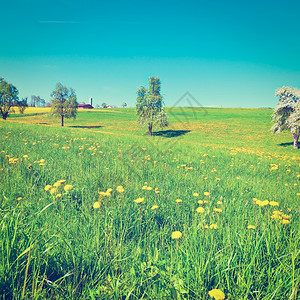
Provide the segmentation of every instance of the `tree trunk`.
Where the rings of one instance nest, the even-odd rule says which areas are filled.
[[[296,133],[291,134],[293,135],[294,143],[294,149],[299,149],[298,145],[299,133],[298,134]]]
[[[152,136],[152,124],[149,124],[148,130],[149,128],[148,135]]]
[[[61,126],[64,126],[64,115],[61,115]]]
[[[8,115],[8,112],[4,112],[6,113],[3,113],[2,118],[3,116],[3,120],[6,120]]]

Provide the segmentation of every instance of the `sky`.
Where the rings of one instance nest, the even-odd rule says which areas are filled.
[[[228,1],[214,0],[175,0],[167,1],[129,0],[125,1],[31,0],[10,0],[1,3],[0,33],[0,76],[17,87],[21,97],[39,96],[48,102],[52,91],[58,82],[75,89],[79,102],[87,102],[91,96],[95,105],[104,103],[120,106],[124,101],[130,106],[135,106],[137,88],[148,85],[148,77],[157,75],[161,81],[161,92],[166,106],[185,106],[190,104],[196,106],[249,107],[276,107],[275,90],[283,86],[300,87],[300,25],[299,21],[300,1],[250,0]],[[188,91],[196,101],[184,99],[178,101]]]

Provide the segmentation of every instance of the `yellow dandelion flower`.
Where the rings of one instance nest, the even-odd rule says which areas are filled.
[[[215,224],[211,224],[210,227],[210,229],[218,229],[218,226]]]
[[[101,208],[100,207],[100,202],[96,201],[98,202],[94,202],[93,207],[95,209]]]
[[[148,189],[147,188],[147,186],[145,185],[141,188],[144,190]]]
[[[179,231],[174,231],[171,236],[173,240],[174,239],[180,239],[182,237],[182,233]]]
[[[110,193],[114,190],[112,188],[108,188],[106,192],[109,193]]]
[[[253,201],[256,202],[257,202],[258,199],[257,198],[253,198]]]
[[[206,200],[202,201],[205,203],[208,203],[208,201]]]
[[[58,182],[62,184],[66,182],[66,180],[59,180],[56,182]]]
[[[152,186],[151,188],[150,186],[145,189],[147,190],[152,190]]]
[[[271,206],[279,206],[279,203],[275,201],[270,201],[269,204]]]
[[[144,198],[138,198],[133,201],[136,203],[142,203],[144,200]]]
[[[64,190],[67,191],[71,190],[73,187],[72,185],[67,184],[66,186],[65,184]]]
[[[61,198],[62,194],[60,193],[59,192],[56,196],[57,200],[59,198]]]
[[[225,294],[219,289],[212,289],[212,290],[208,292],[208,293],[210,297],[215,299],[216,300],[221,300],[225,299]]]
[[[57,181],[57,182],[54,183],[53,186],[56,187],[56,188],[61,186],[61,183]]]
[[[283,225],[291,224],[290,223],[290,221],[285,219],[284,219],[280,221]]]
[[[289,215],[283,214],[281,215],[283,219],[289,219],[291,217]]]
[[[123,187],[124,186],[119,186],[115,189],[121,194],[125,191]]]
[[[272,219],[277,220],[281,220],[282,219],[281,215],[275,214],[274,213],[271,217]]]
[[[300,196],[300,193],[295,194],[298,196]]]
[[[159,190],[155,190],[155,193],[158,194],[161,192]]]
[[[204,208],[200,206],[201,207],[199,207],[195,210],[199,213],[204,213],[205,211],[205,209]]]
[[[55,188],[51,188],[50,191],[51,196],[52,195],[56,193],[57,191],[57,189]]]
[[[23,155],[23,158],[28,158],[28,155]]]
[[[204,225],[204,229],[209,229],[209,226],[208,225]]]
[[[205,202],[202,200],[198,200],[198,204],[203,204]]]
[[[156,210],[159,206],[158,205],[154,205],[150,208],[153,210]]]
[[[144,185],[148,185],[148,182],[144,182]]]
[[[49,191],[52,187],[51,185],[46,185],[44,189],[45,191]]]
[[[204,194],[205,196],[209,196],[211,194],[208,192],[204,192]]]
[[[222,209],[216,208],[214,208],[214,211],[217,212],[222,212]]]
[[[183,202],[181,201],[183,200],[179,199],[174,200],[177,202],[175,203],[178,203]]]
[[[222,205],[222,201],[217,201],[218,206],[219,205]]]
[[[193,193],[193,195],[194,197],[198,197],[200,195],[197,193]]]
[[[247,228],[250,229],[255,229],[255,226],[253,225],[248,225]]]
[[[22,197],[18,197],[17,199],[18,201],[22,200]]]

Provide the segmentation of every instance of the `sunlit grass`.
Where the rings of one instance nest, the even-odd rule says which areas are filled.
[[[227,299],[297,299],[299,295],[299,260],[300,248],[299,219],[300,181],[299,164],[300,154],[289,145],[283,146],[279,144],[292,142],[290,135],[272,136],[270,132],[270,110],[210,109],[206,115],[199,108],[197,120],[189,109],[170,111],[171,126],[168,130],[187,132],[175,137],[158,136],[146,137],[145,130],[136,127],[134,109],[110,111],[79,111],[77,120],[68,120],[64,128],[59,127],[59,121],[51,119],[44,113],[32,116],[38,109],[19,117],[11,116],[7,122],[1,122],[0,145],[1,215],[0,290],[4,298],[116,299],[210,299],[208,292],[220,289]]]

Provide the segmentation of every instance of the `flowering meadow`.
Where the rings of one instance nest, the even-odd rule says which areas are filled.
[[[289,132],[274,137],[270,130],[272,109],[230,109],[172,108],[166,109],[171,126],[163,131],[157,129],[152,137],[147,136],[145,130],[137,127],[135,109],[89,110],[79,112],[76,120],[67,120],[64,127],[60,127],[59,121],[48,116],[47,109],[29,108],[23,115],[13,114],[5,121],[0,121],[0,224],[1,228],[0,251],[0,299],[230,299],[300,299],[300,234],[299,229],[300,177],[300,152],[293,149],[292,138]]]

